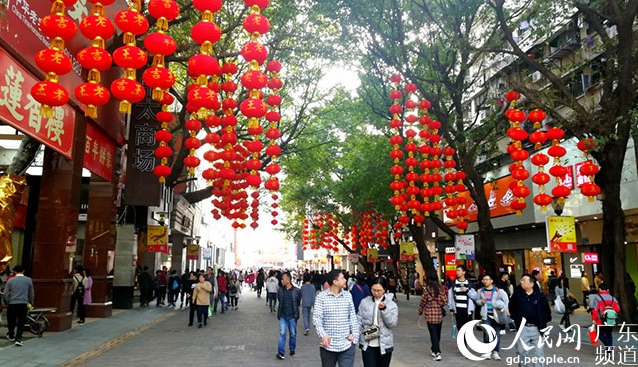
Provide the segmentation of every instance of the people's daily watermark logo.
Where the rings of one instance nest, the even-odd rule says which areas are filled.
[[[489,342],[486,343],[477,339],[473,332],[475,326],[481,322],[481,320],[474,320],[468,322],[462,326],[457,335],[457,346],[464,357],[474,361],[480,361],[488,358],[482,355],[489,355],[495,348],[498,341],[496,331],[492,326],[485,324],[480,324],[480,327],[487,333]]]

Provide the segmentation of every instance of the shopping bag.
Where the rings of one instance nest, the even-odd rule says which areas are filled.
[[[598,333],[597,326],[596,324],[592,324],[588,329],[588,333],[590,340],[595,347],[598,343]]]
[[[452,339],[455,339],[457,335],[457,327],[456,323],[453,323],[452,327],[451,336]]]
[[[212,305],[209,305],[208,310],[208,316],[211,317],[213,316],[213,309]]]
[[[561,298],[560,297],[556,297],[555,302],[555,311],[559,314],[564,314],[565,312],[565,306]]]

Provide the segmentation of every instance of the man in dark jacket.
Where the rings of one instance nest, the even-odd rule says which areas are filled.
[[[544,294],[535,286],[535,280],[532,275],[526,274],[521,277],[520,289],[517,287],[510,301],[509,306],[511,317],[515,324],[520,329],[520,336],[517,342],[517,351],[521,361],[530,360],[528,357],[540,360],[544,358],[544,354],[543,343],[539,343],[539,339],[546,330],[547,324],[551,319],[551,312],[548,301]],[[519,366],[527,366],[524,362]]]
[[[148,273],[149,267],[144,265],[142,272],[138,276],[138,282],[140,289],[140,307],[147,307],[151,300],[152,286],[152,278],[149,272]]]
[[[299,310],[302,298],[300,289],[294,286],[291,281],[291,277],[290,273],[286,272],[281,275],[282,286],[278,290],[277,296],[278,300],[277,317],[279,321],[280,331],[280,338],[279,338],[277,358],[282,360],[285,359],[285,345],[287,332],[290,334],[289,339],[289,351],[291,356],[295,356],[296,340],[296,331],[297,327],[296,323],[299,317]]]

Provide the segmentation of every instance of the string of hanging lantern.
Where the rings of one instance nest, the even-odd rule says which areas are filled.
[[[53,108],[65,105],[69,99],[69,92],[58,83],[60,75],[64,75],[71,71],[72,67],[72,63],[69,57],[64,53],[65,49],[65,42],[73,38],[77,32],[77,26],[69,16],[65,15],[65,7],[74,6],[77,0],[51,0],[52,6],[49,14],[43,17],[40,23],[40,28],[43,34],[51,39],[49,48],[39,51],[35,57],[35,65],[46,74],[45,80],[35,83],[31,90],[31,94],[35,100],[41,104],[39,112],[42,117],[49,118],[54,117]]]
[[[82,19],[79,26],[81,34],[86,38],[91,40],[90,46],[79,51],[77,55],[77,59],[81,66],[88,70],[86,81],[75,88],[74,93],[76,99],[86,106],[85,111],[85,117],[97,118],[97,108],[106,104],[110,99],[110,94],[107,88],[100,84],[101,78],[101,73],[112,67],[112,58],[109,52],[105,48],[105,41],[113,36],[115,28],[111,20],[105,17],[105,7],[112,4],[115,0],[89,0],[93,5],[91,10],[91,14]]]
[[[588,177],[588,182],[583,183],[580,187],[581,194],[588,197],[588,202],[594,202],[597,196],[600,195],[601,191],[600,187],[594,183],[594,177],[599,171],[599,167],[591,160],[589,152],[590,151],[595,148],[596,144],[594,140],[590,138],[586,138],[577,142],[577,147],[583,154],[586,160],[584,164],[579,169],[580,173]]]
[[[511,208],[515,210],[517,215],[521,215],[523,210],[527,207],[525,199],[532,192],[523,182],[529,178],[530,174],[525,167],[523,162],[529,158],[529,152],[522,148],[522,141],[528,138],[528,133],[520,127],[520,124],[526,120],[527,116],[524,111],[515,108],[515,103],[520,97],[520,93],[515,91],[511,91],[506,94],[506,98],[510,103],[510,108],[504,112],[510,123],[510,128],[508,128],[507,133],[512,142],[507,149],[510,156],[514,162],[509,169],[512,176],[516,181],[512,182],[509,188],[516,199],[510,203]]]
[[[141,5],[140,0],[133,0],[129,2],[129,9],[121,11],[116,15],[115,22],[116,26],[123,32],[123,40],[124,46],[120,47],[113,52],[113,60],[120,67],[124,69],[124,76],[113,81],[110,88],[112,94],[116,99],[120,100],[119,109],[120,113],[130,114],[132,104],[137,103],[143,100],[145,96],[145,88],[136,79],[136,70],[145,66],[147,62],[147,53],[140,48],[136,46],[136,37],[145,33],[149,28],[148,20],[140,13],[141,9]]]
[[[273,60],[266,65],[270,75],[267,86],[271,90],[272,94],[267,97],[266,102],[270,109],[266,115],[266,119],[269,123],[269,127],[265,134],[269,141],[266,153],[270,159],[270,163],[264,168],[270,176],[267,182],[270,182],[281,171],[281,167],[276,162],[278,157],[281,153],[281,149],[277,144],[277,140],[281,135],[278,125],[281,118],[281,114],[277,111],[281,105],[282,99],[279,92],[283,85],[279,75],[282,67],[278,61]],[[277,201],[279,197],[275,192],[277,190],[271,190],[272,208],[271,214],[273,218],[270,224],[275,225],[279,223],[276,218],[278,205]]]

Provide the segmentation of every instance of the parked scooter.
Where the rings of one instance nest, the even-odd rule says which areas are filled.
[[[47,313],[56,311],[56,308],[32,308],[31,305],[26,318],[25,328],[38,337],[42,337],[43,332],[47,329],[50,324],[48,320],[45,315]],[[4,298],[4,294],[0,291],[0,298]],[[4,304],[4,300],[2,301]]]

